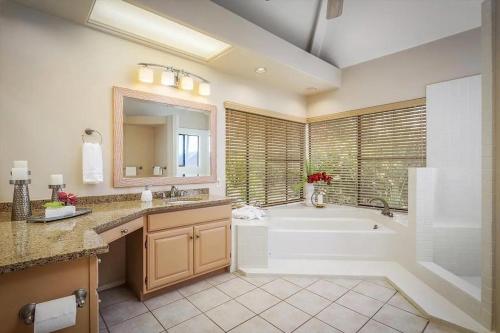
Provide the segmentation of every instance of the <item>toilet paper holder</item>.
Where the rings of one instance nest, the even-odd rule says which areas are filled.
[[[36,303],[28,303],[21,307],[19,311],[19,317],[26,325],[30,325],[34,323],[35,311]],[[73,294],[75,295],[77,307],[80,308],[84,307],[86,301],[87,293],[86,289],[81,288],[74,291]]]

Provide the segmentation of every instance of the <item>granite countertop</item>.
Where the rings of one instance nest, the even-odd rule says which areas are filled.
[[[232,203],[230,199],[223,197],[204,194],[202,200],[186,202],[169,202],[160,199],[156,199],[149,203],[144,203],[140,201],[125,201],[88,205],[84,207],[92,208],[93,212],[89,214],[60,221],[45,223],[28,223],[24,221],[10,221],[10,213],[0,211],[0,274],[22,270],[29,267],[42,265],[50,263],[72,260],[82,257],[108,252],[108,245],[99,234],[141,216],[148,214]]]

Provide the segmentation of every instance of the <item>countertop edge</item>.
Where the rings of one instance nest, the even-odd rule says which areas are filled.
[[[39,258],[30,260],[22,261],[11,264],[4,265],[0,267],[0,275],[21,271],[29,268],[42,266],[55,263],[69,261],[109,252],[109,244],[104,241],[100,235],[104,232],[112,229],[137,218],[152,214],[175,211],[208,207],[229,204],[233,203],[231,198],[224,197],[219,199],[214,199],[206,201],[195,201],[176,205],[160,207],[146,207],[140,211],[110,221],[95,227],[88,230],[96,233],[104,245],[99,246],[69,253],[59,254]]]

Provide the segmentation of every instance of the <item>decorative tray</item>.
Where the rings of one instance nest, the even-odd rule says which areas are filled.
[[[87,214],[92,212],[92,209],[88,208],[77,208],[75,213],[74,214],[55,217],[47,218],[43,215],[38,216],[34,216],[28,217],[27,222],[36,223],[44,223],[56,221],[75,217]]]

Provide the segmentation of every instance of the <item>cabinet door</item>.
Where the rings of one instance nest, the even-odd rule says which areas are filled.
[[[194,258],[195,262],[194,267],[195,274],[201,273],[227,265],[230,261],[231,241],[230,220],[226,220],[199,225],[194,227],[195,236],[194,251],[195,251]]]
[[[147,288],[151,289],[162,286],[193,275],[193,227],[187,227],[149,234],[147,237]]]

